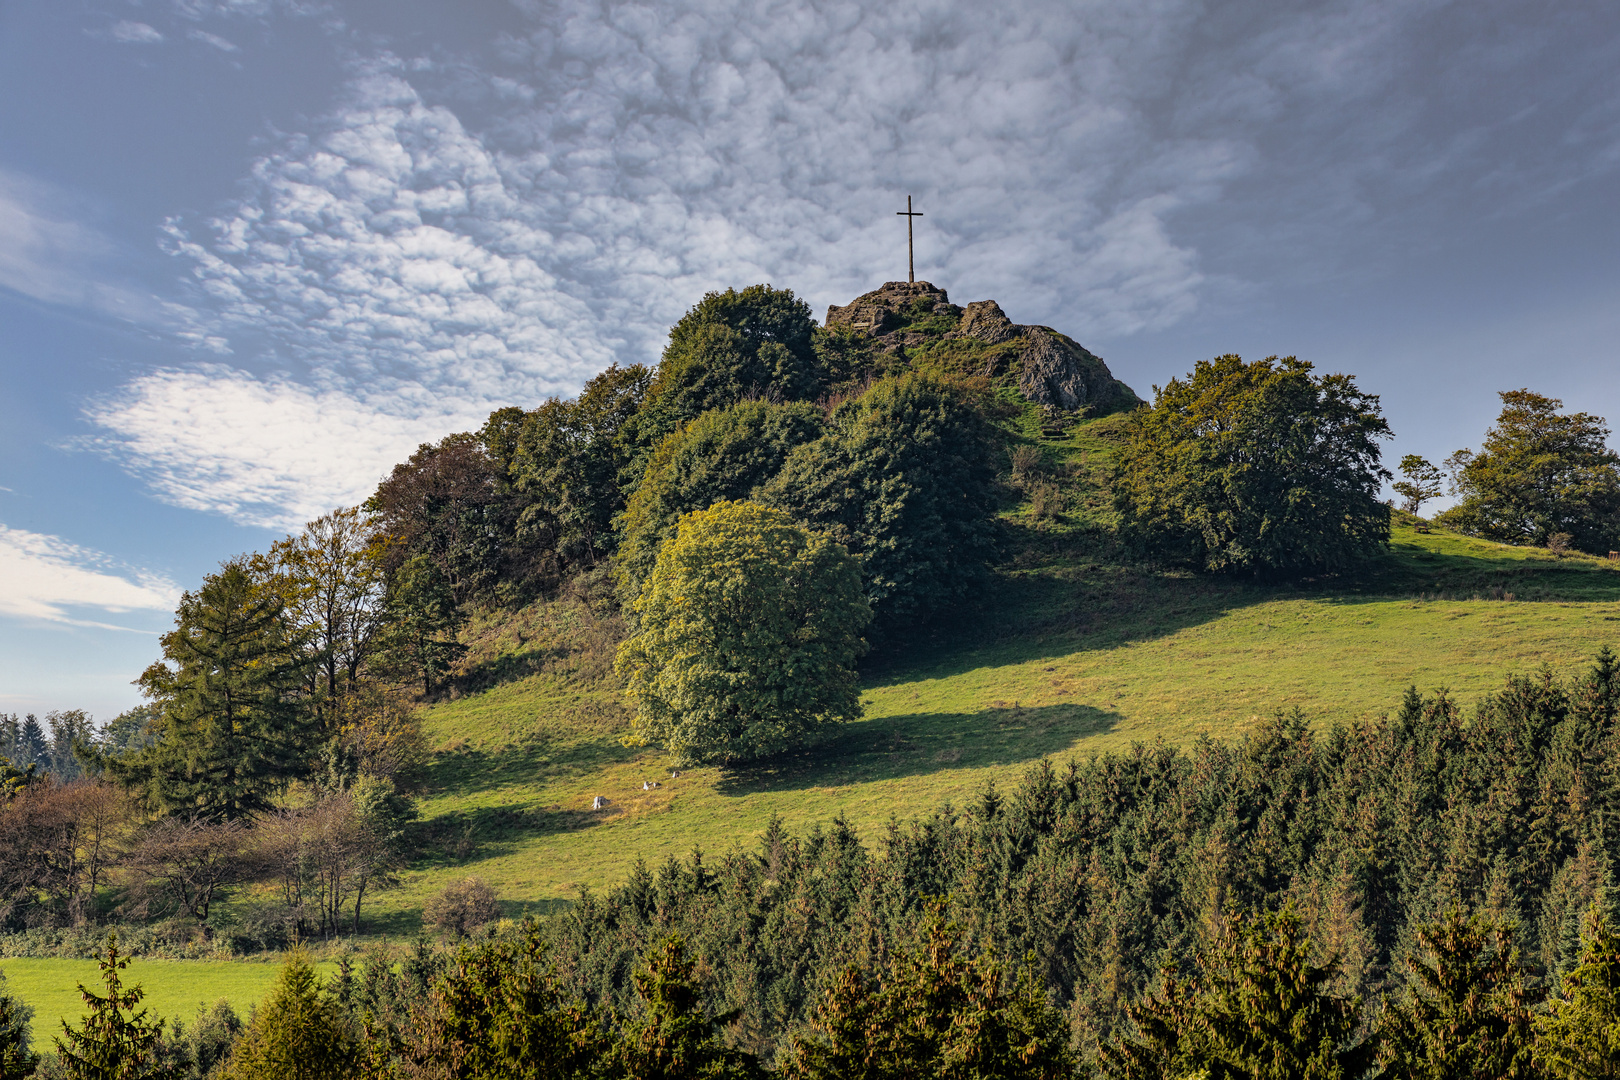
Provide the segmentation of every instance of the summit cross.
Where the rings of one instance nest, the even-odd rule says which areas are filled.
[[[907,210],[902,212],[896,212],[897,216],[906,216],[908,231],[908,265],[909,281],[915,284],[914,256],[913,219],[918,216],[925,216],[920,212],[912,212],[912,196],[907,195]]]

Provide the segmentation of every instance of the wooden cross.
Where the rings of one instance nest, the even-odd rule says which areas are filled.
[[[914,255],[913,219],[918,216],[925,216],[920,212],[912,212],[912,196],[908,195],[907,200],[907,211],[901,212],[896,212],[897,216],[907,216],[908,236],[908,261],[909,281],[915,284]]]

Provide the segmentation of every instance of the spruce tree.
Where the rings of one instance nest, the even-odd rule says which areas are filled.
[[[1533,1077],[1531,1011],[1535,1001],[1525,981],[1511,927],[1478,916],[1466,917],[1453,908],[1440,923],[1421,927],[1417,937],[1425,955],[1411,957],[1408,996],[1388,1007],[1381,1025],[1386,1075],[1419,1080],[1518,1080]]]
[[[358,1073],[359,1047],[338,1005],[322,994],[319,979],[302,948],[290,953],[267,1000],[261,1005],[246,1033],[239,1039],[221,1080],[342,1080]]]
[[[60,1071],[69,1080],[158,1080],[168,1072],[153,1050],[162,1032],[162,1020],[149,1020],[147,1009],[137,1009],[145,994],[138,984],[125,990],[119,974],[129,965],[129,959],[118,953],[117,934],[110,932],[105,953],[99,964],[107,993],[99,996],[79,984],[78,989],[89,1010],[77,1031],[65,1021],[61,1022],[67,1039],[55,1038]]]
[[[1537,1018],[1536,1057],[1539,1065],[1552,1078],[1578,1080],[1620,1077],[1620,938],[1595,908],[1588,913],[1580,964],[1563,977],[1561,993],[1551,1004],[1551,1011]]]
[[[206,579],[200,591],[183,595],[174,630],[162,637],[165,661],[154,664],[141,676],[140,685],[160,708],[151,725],[157,739],[137,752],[106,759],[113,778],[140,790],[153,808],[170,814],[236,820],[267,811],[281,788],[307,771],[315,720],[303,690],[309,659],[282,617],[282,601],[258,586],[241,562],[231,562]]]
[[[611,1072],[628,1080],[744,1080],[764,1076],[755,1058],[726,1046],[720,1032],[735,1017],[735,1013],[711,1014],[704,1008],[694,960],[687,955],[683,938],[671,935],[652,949],[645,960],[645,967],[633,974],[637,992],[646,1010],[643,1020],[628,1031],[622,1044],[617,1048]]]

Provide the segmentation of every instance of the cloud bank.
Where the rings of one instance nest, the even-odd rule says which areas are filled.
[[[71,544],[57,537],[0,526],[0,577],[7,585],[0,593],[0,615],[56,623],[114,629],[126,628],[76,617],[69,610],[88,608],[115,614],[136,611],[173,611],[180,595],[176,585],[163,577],[124,567],[104,554]]]

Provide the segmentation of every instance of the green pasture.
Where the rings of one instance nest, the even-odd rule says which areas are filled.
[[[266,996],[279,973],[279,964],[268,962],[169,960],[135,958],[121,975],[125,986],[140,984],[146,994],[142,1004],[154,1018],[179,1019],[189,1026],[201,1006],[209,1007],[224,998],[245,1021],[250,1008]],[[8,991],[35,1010],[32,1028],[36,1051],[53,1049],[52,1036],[61,1035],[63,1020],[78,1026],[86,1009],[76,986],[81,983],[94,992],[106,993],[97,962],[89,959],[11,958],[0,961]]]
[[[1492,544],[1437,531],[1423,532],[1403,516],[1389,554],[1357,579],[1285,586],[1135,569],[1108,555],[1084,529],[1030,530],[1019,557],[997,573],[992,603],[941,621],[932,638],[900,649],[903,659],[867,672],[866,716],[814,750],[752,768],[683,770],[676,778],[659,752],[621,745],[629,720],[609,680],[543,672],[425,710],[425,724],[436,753],[423,809],[433,850],[398,890],[378,897],[375,907],[389,933],[410,932],[423,899],[456,877],[477,873],[494,886],[512,914],[548,909],[583,887],[599,889],[622,879],[632,864],[750,845],[774,814],[801,832],[841,814],[874,842],[888,821],[971,800],[988,780],[1006,786],[1041,757],[1064,761],[1159,738],[1183,746],[1202,736],[1229,738],[1275,710],[1299,708],[1319,726],[1376,717],[1397,707],[1405,687],[1447,688],[1467,705],[1500,685],[1506,675],[1549,665],[1561,674],[1583,667],[1602,644],[1620,644],[1620,567],[1605,561]],[[598,794],[611,801],[603,811],[590,809]]]

